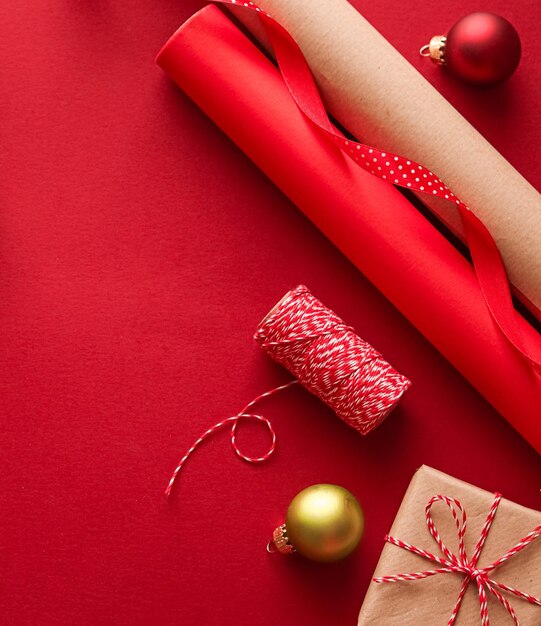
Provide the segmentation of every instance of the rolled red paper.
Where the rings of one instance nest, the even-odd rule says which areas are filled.
[[[541,380],[501,334],[487,308],[471,265],[394,187],[360,169],[310,123],[296,106],[278,70],[256,46],[215,6],[207,6],[187,21],[166,44],[158,56],[158,64],[335,244],[473,385],[537,450],[541,453]],[[527,339],[541,349],[541,337],[522,317],[518,322]]]
[[[411,159],[436,173],[482,221],[496,241],[517,294],[541,321],[541,196],[433,86],[346,0],[258,0],[257,5],[285,27],[300,47],[318,84],[322,96],[331,114],[359,141]],[[457,233],[464,237],[463,225],[453,204],[437,196],[419,194],[420,199]],[[265,28],[254,11],[246,10],[241,1],[225,0],[233,3],[226,5],[265,45],[269,42]]]

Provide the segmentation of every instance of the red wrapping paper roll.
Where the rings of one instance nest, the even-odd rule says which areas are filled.
[[[214,5],[203,9],[184,24],[165,45],[158,57],[158,64],[394,304],[537,450],[541,453],[541,419],[537,408],[541,405],[541,381],[501,334],[488,311],[471,266],[452,245],[395,188],[360,169],[306,119],[292,99],[276,67]],[[541,348],[541,337],[525,320],[521,319],[522,332]]]

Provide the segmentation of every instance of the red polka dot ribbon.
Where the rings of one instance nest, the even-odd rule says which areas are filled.
[[[502,604],[513,619],[516,626],[520,626],[516,613],[507,598],[502,595],[502,590],[530,603],[541,606],[541,599],[494,580],[489,576],[492,571],[517,554],[541,536],[541,524],[492,564],[478,569],[478,561],[502,497],[500,494],[496,494],[471,559],[467,557],[464,541],[467,522],[466,512],[460,501],[441,495],[436,495],[430,499],[425,509],[426,522],[429,532],[441,550],[443,557],[438,556],[391,536],[386,536],[385,540],[394,545],[442,566],[436,569],[419,572],[378,577],[372,580],[377,583],[389,583],[420,580],[432,576],[445,573],[456,573],[464,576],[463,583],[447,626],[452,626],[455,622],[468,586],[472,582],[477,585],[480,605],[481,622],[483,626],[490,626],[487,597],[487,590]],[[432,506],[438,502],[443,502],[449,508],[456,526],[459,540],[458,555],[454,554],[443,542],[431,515]]]
[[[328,137],[360,167],[387,182],[414,191],[439,197],[456,205],[464,225],[466,240],[470,250],[479,285],[489,310],[499,329],[521,356],[541,376],[541,355],[536,347],[528,345],[517,323],[518,314],[514,307],[503,261],[494,240],[483,223],[447,186],[443,181],[427,168],[407,158],[345,138],[332,124],[325,109],[310,69],[298,45],[284,28],[268,14],[251,2],[242,2],[238,0],[214,0],[218,3],[230,4],[256,12],[265,26],[283,78],[292,96],[302,112]]]

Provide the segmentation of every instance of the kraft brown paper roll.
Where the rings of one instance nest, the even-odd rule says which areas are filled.
[[[330,113],[360,141],[410,158],[430,168],[472,209],[488,228],[502,253],[510,280],[538,316],[541,309],[541,196],[440,93],[427,82],[386,39],[345,0],[260,0],[255,3],[282,24],[299,44],[311,68]],[[456,210],[447,202],[422,196],[422,200],[446,223],[458,232],[462,230]],[[260,38],[265,38],[254,14],[234,9],[235,15]]]

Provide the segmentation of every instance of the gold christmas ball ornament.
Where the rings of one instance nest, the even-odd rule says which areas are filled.
[[[295,496],[288,507],[285,523],[274,530],[272,541],[268,545],[269,551],[277,551],[285,555],[295,551],[312,560],[320,562],[333,562],[348,556],[358,545],[364,530],[364,515],[356,498],[345,488],[330,484],[318,484],[306,488]]]

